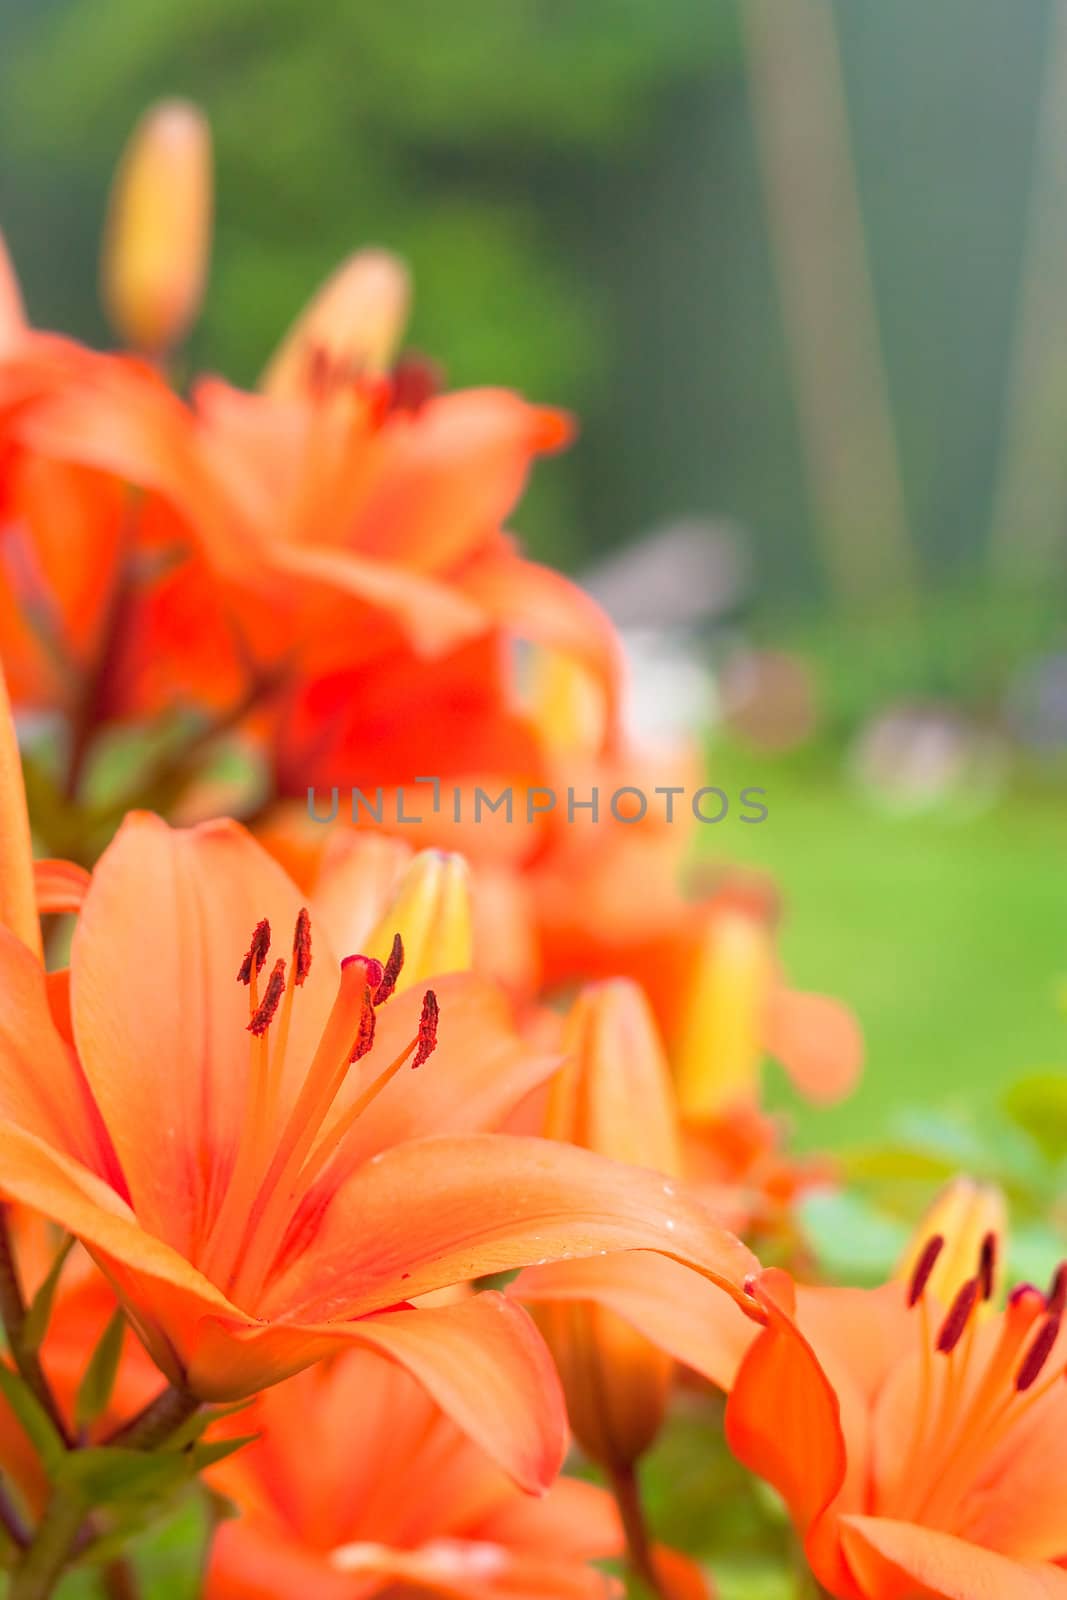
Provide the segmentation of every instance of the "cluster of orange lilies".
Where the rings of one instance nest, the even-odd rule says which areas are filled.
[[[535,457],[568,441],[570,420],[500,389],[445,393],[433,364],[402,351],[411,287],[402,262],[370,249],[343,264],[289,330],[251,393],[210,377],[177,386],[178,348],[200,304],[210,241],[211,136],[195,107],[167,102],[145,115],[117,171],[105,238],[103,294],[124,352],[106,355],[28,325],[13,269],[0,258],[0,1310],[0,1545],[12,1600],[50,1596],[74,1565],[97,1573],[105,1594],[138,1592],[123,1542],[197,1473],[230,1505],[206,1550],[202,1591],[213,1599],[568,1600],[622,1592],[613,1559],[660,1600],[710,1596],[712,1576],[649,1531],[638,1468],[668,1416],[680,1369],[725,1391],[728,1445],[785,1500],[814,1582],[841,1600],[1067,1596],[1066,1272],[1000,1300],[1003,1225],[996,1196],[961,1180],[940,1200],[895,1280],[877,1292],[820,1285],[794,1206],[801,1190],[835,1180],[830,1163],[793,1156],[761,1101],[761,1063],[771,1054],[813,1099],[846,1094],[862,1064],[857,1026],[838,1001],[792,989],[776,956],[774,897],[764,882],[732,872],[685,887],[688,830],[662,817],[397,822],[314,821],[303,798],[316,784],[398,788],[431,771],[457,785],[633,784],[649,767],[624,731],[621,648],[608,620],[577,586],[526,559],[503,527]],[[599,1467],[602,1485],[560,1473],[572,1442]]]

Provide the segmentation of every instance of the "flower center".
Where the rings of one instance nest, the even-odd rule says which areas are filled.
[[[1067,1299],[1067,1267],[1059,1267],[1046,1294],[1029,1284],[1018,1287],[987,1336],[979,1327],[979,1309],[993,1297],[996,1266],[996,1239],[989,1233],[982,1242],[975,1275],[964,1282],[938,1325],[932,1325],[926,1288],[945,1241],[939,1234],[929,1239],[916,1264],[908,1292],[908,1305],[917,1310],[919,1326],[919,1370],[912,1438],[878,1513],[957,1532],[967,1496],[994,1454],[1064,1378],[1063,1351],[1054,1359]]]
[[[236,978],[249,989],[247,1102],[233,1165],[206,1241],[200,1266],[207,1276],[244,1304],[255,1300],[268,1276],[303,1196],[337,1158],[343,1161],[345,1145],[361,1115],[406,1063],[418,1069],[432,1053],[437,1041],[438,1002],[432,989],[425,992],[417,1034],[394,1059],[383,1065],[371,1059],[375,1040],[376,1012],[393,994],[404,960],[403,944],[397,933],[387,962],[354,954],[341,962],[337,993],[316,1048],[287,1114],[282,1106],[292,1011],[296,992],[305,982],[311,967],[311,923],[305,908],[296,921],[290,959],[277,958],[264,984],[260,982],[270,949],[271,931],[266,919],[258,924]],[[331,1118],[339,1093],[354,1070],[362,1074],[354,1098]]]

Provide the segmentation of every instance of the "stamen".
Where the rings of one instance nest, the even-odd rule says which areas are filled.
[[[1046,1299],[1048,1311],[1052,1315],[1061,1316],[1067,1306],[1067,1263],[1061,1262],[1054,1272]]]
[[[380,981],[375,990],[374,1003],[380,1005],[390,998],[394,991],[404,963],[404,950],[400,932],[395,932],[392,947],[384,968]]]
[[[369,984],[366,989],[363,1008],[355,1041],[349,1059],[350,1063],[355,1063],[368,1053],[373,1046],[376,1026],[376,1014],[374,1008],[371,989]]]
[[[259,921],[254,929],[249,949],[242,962],[237,975],[237,981],[248,985],[252,982],[253,968],[257,975],[265,964],[271,941],[271,932],[269,920],[264,918]]]
[[[914,1307],[922,1297],[931,1275],[945,1244],[944,1235],[934,1233],[926,1243],[915,1265],[910,1282],[907,1304],[909,1308]]]
[[[296,987],[303,985],[310,971],[312,955],[311,940],[311,925],[308,910],[304,906],[298,914],[293,938],[293,981]]]
[[[286,962],[280,958],[276,961],[270,976],[262,999],[252,1016],[247,1028],[257,1039],[265,1034],[277,1011],[285,989]]]
[[[1051,1315],[1043,1322],[1019,1368],[1015,1378],[1015,1389],[1021,1393],[1030,1389],[1041,1373],[1048,1360],[1060,1331],[1061,1323],[1061,1315],[1057,1313]]]
[[[982,1241],[979,1262],[979,1279],[982,1301],[987,1302],[993,1298],[995,1282],[997,1244],[996,1236],[991,1232],[987,1232]]]
[[[417,1048],[412,1064],[413,1070],[421,1066],[435,1050],[437,1043],[437,1032],[439,1017],[439,1005],[434,990],[427,990],[424,996],[418,1031]]]
[[[937,1342],[938,1353],[950,1354],[956,1347],[966,1329],[978,1296],[979,1284],[977,1277],[966,1281],[961,1287],[942,1325]]]

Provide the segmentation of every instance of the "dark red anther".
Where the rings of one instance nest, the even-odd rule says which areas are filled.
[[[392,995],[404,963],[404,950],[401,936],[398,931],[394,936],[392,947],[374,994],[374,1003],[379,1006]]]
[[[293,938],[293,963],[294,985],[299,987],[305,982],[310,970],[312,954],[311,943],[311,927],[310,916],[305,906],[298,914]]]
[[[1047,1308],[1051,1315],[1061,1315],[1067,1306],[1067,1263],[1061,1262],[1053,1274],[1046,1298]]]
[[[910,1308],[915,1306],[921,1298],[945,1243],[944,1235],[934,1234],[928,1239],[915,1264],[910,1282],[907,1303]]]
[[[440,366],[429,358],[410,352],[399,359],[391,372],[391,411],[417,415],[431,398],[443,389],[444,375]]]
[[[261,919],[254,929],[250,946],[242,962],[237,975],[237,981],[249,985],[251,981],[253,966],[257,976],[264,966],[271,942],[271,931],[268,919]]]
[[[988,1303],[993,1297],[995,1284],[996,1262],[996,1236],[991,1232],[986,1232],[981,1244],[978,1275],[982,1300]]]
[[[358,1061],[369,1052],[374,1043],[376,1019],[372,998],[372,990],[368,983],[365,994],[357,1035],[349,1058],[350,1064]]]
[[[248,1023],[248,1030],[256,1037],[262,1036],[267,1030],[278,1008],[284,992],[286,964],[280,957],[276,962],[269,977],[263,997]]]
[[[978,1297],[979,1283],[977,1277],[966,1281],[959,1290],[942,1326],[937,1343],[937,1350],[943,1354],[949,1354],[955,1349],[966,1328]]]
[[[1024,1392],[1030,1388],[1040,1375],[1048,1360],[1059,1334],[1061,1325],[1061,1316],[1057,1313],[1047,1317],[1038,1330],[1016,1374],[1015,1387],[1018,1392]]]
[[[418,1040],[416,1052],[412,1062],[412,1069],[420,1067],[433,1052],[437,1044],[437,1033],[439,1017],[439,1005],[434,991],[428,989],[424,996],[418,1031]]]

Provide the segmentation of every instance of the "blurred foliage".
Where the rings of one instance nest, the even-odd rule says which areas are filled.
[[[619,381],[611,365],[619,337],[597,240],[598,195],[628,166],[656,168],[665,136],[664,108],[687,85],[699,85],[736,47],[727,0],[676,0],[657,6],[642,0],[455,0],[444,13],[435,0],[345,5],[318,0],[296,7],[284,0],[100,0],[51,6],[9,0],[0,73],[0,147],[4,152],[4,213],[34,316],[106,340],[90,275],[111,166],[138,113],[158,95],[185,94],[205,106],[214,128],[218,166],[218,226],[209,304],[189,350],[192,362],[250,382],[301,303],[338,260],[361,242],[387,243],[414,262],[418,286],[412,342],[439,357],[454,384],[496,382],[588,412]],[[573,481],[557,467],[522,514],[544,554],[551,529],[574,540]]]

